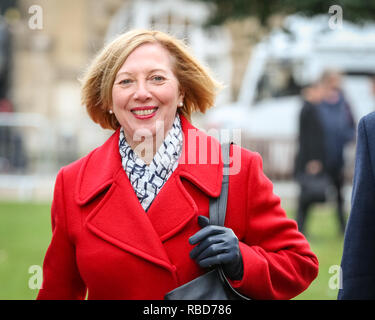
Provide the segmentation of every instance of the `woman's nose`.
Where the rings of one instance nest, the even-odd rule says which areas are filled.
[[[147,99],[151,98],[151,94],[146,85],[146,83],[140,82],[137,85],[137,86],[136,90],[134,94],[134,98],[135,100],[144,101],[149,100]]]

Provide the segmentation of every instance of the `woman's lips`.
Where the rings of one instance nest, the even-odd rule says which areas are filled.
[[[150,106],[151,107],[146,106],[148,107],[140,107],[132,109],[131,111],[136,118],[139,119],[148,119],[153,117],[158,109],[158,107]]]

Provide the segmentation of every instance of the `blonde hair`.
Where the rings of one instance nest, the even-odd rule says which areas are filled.
[[[129,55],[139,46],[146,43],[156,43],[161,45],[168,50],[171,55],[173,63],[173,71],[180,85],[180,89],[184,94],[184,106],[179,108],[179,112],[189,119],[192,112],[199,111],[203,113],[209,108],[213,106],[217,91],[221,86],[210,74],[208,70],[197,61],[183,42],[165,33],[159,31],[143,30],[133,30],[120,35],[105,46],[93,60],[83,76],[81,80],[82,85],[81,98],[82,104],[86,106],[87,111],[92,120],[106,129],[116,129],[120,126],[114,114],[109,113],[112,103],[112,89],[117,73]]]

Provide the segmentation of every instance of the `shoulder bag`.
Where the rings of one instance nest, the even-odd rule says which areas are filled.
[[[169,292],[165,296],[165,300],[251,300],[237,291],[231,286],[221,266],[217,266],[212,270],[193,280]],[[229,153],[231,143],[222,145],[222,158],[224,163],[221,195],[217,198],[211,198],[209,207],[210,223],[215,225],[224,226],[228,194],[229,176]]]

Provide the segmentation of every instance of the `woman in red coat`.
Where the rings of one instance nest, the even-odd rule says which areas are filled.
[[[274,193],[271,181],[263,174],[260,155],[234,145],[231,149],[231,167],[225,227],[206,226],[205,217],[209,217],[209,199],[220,195],[223,165],[220,156],[220,142],[190,125],[189,118],[193,111],[203,112],[213,104],[218,84],[179,41],[159,31],[136,30],[121,35],[105,47],[92,63],[83,80],[82,99],[92,119],[103,127],[116,130],[112,136],[102,145],[83,158],[61,169],[56,180],[52,212],[52,239],[44,260],[43,283],[37,299],[111,299],[163,299],[166,293],[206,272],[207,267],[220,264],[232,285],[241,293],[255,299],[290,299],[306,289],[318,273],[318,262],[305,238],[297,229],[295,222],[287,218],[278,198]]]

